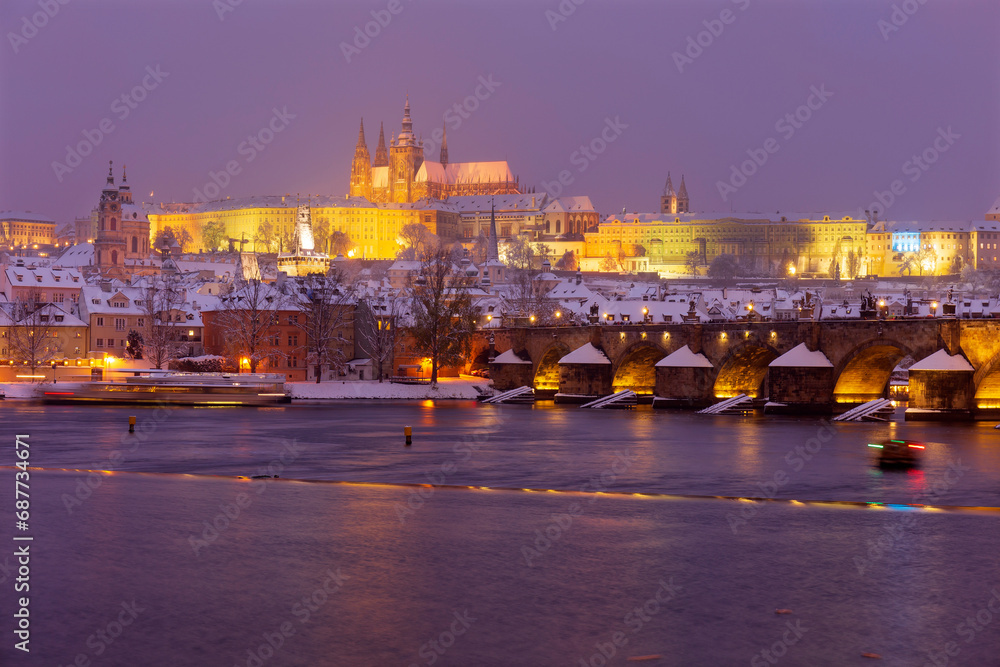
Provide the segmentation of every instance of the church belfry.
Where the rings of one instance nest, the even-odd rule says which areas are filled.
[[[671,177],[668,171],[667,179],[661,199],[661,214],[669,214],[673,215],[690,212],[689,200],[683,174],[681,185],[679,191],[675,193],[672,183]]]

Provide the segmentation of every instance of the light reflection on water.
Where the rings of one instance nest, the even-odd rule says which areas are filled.
[[[437,489],[417,503],[410,487],[237,481],[204,475],[249,475],[281,454],[283,438],[295,438],[303,452],[281,472],[282,478],[428,483],[427,474],[444,474],[446,484],[577,490],[610,469],[618,451],[627,451],[633,462],[607,486],[610,492],[761,496],[761,485],[783,470],[789,479],[774,495],[781,498],[906,503],[935,485],[956,459],[970,467],[939,504],[999,506],[1000,456],[991,424],[844,425],[799,471],[787,462],[788,453],[815,436],[822,424],[811,419],[704,418],[687,413],[582,411],[573,408],[510,406],[499,409],[458,402],[437,405],[344,403],[255,410],[175,410],[126,458],[120,469],[168,474],[108,474],[92,496],[69,515],[61,498],[72,493],[81,474],[52,472],[33,475],[33,526],[39,558],[33,565],[39,653],[12,663],[9,642],[0,646],[0,664],[68,664],[79,651],[107,665],[246,665],[248,651],[285,620],[297,631],[265,665],[428,664],[419,648],[448,628],[455,612],[470,608],[477,619],[435,665],[577,665],[617,630],[628,632],[629,643],[611,663],[623,665],[625,656],[663,654],[653,665],[747,664],[756,652],[780,638],[787,618],[773,612],[786,607],[811,630],[782,664],[853,664],[863,652],[881,653],[885,664],[922,664],[927,651],[940,651],[968,612],[980,609],[1000,579],[994,556],[1000,546],[997,513],[868,510],[849,507],[624,496]],[[9,403],[0,412],[6,430],[31,433],[34,463],[49,468],[88,468],[122,448],[129,413],[149,422],[151,410],[63,408]],[[900,473],[875,469],[865,443],[890,434],[931,443],[923,470]],[[110,620],[118,604],[134,597],[149,609],[99,660],[86,645],[89,634]],[[623,623],[626,612],[653,596],[660,579],[673,576],[685,591],[634,634]],[[351,579],[304,624],[293,612],[295,602],[319,587],[328,568],[340,566]],[[248,488],[253,503],[196,556],[189,540]],[[959,664],[989,664],[1000,651],[997,633],[983,632],[962,648]],[[576,501],[584,509],[528,567],[523,553]],[[734,533],[732,519],[743,507],[755,510]],[[414,447],[403,448],[403,425],[414,426]],[[12,526],[9,503],[1,505],[0,522]],[[11,469],[2,470],[0,484],[11,485]],[[10,617],[0,627],[10,637]]]

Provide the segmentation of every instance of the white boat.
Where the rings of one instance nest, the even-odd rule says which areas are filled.
[[[87,402],[98,403],[199,405],[214,406],[254,406],[291,402],[284,390],[284,375],[261,373],[234,374],[228,373],[196,373],[149,370],[113,371],[118,376],[111,380],[76,383],[71,382],[47,384],[39,388],[39,396],[50,403],[70,403]]]

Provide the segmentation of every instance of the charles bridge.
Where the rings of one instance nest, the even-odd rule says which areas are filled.
[[[1000,405],[1000,320],[938,318],[852,321],[739,322],[499,328],[476,342],[476,359],[481,363],[499,356],[490,363],[491,375],[498,390],[532,385],[537,396],[568,400],[629,389],[660,406],[699,407],[740,393],[790,407],[792,411],[830,413],[887,395],[891,373],[907,355],[919,362],[936,355],[910,372],[909,412],[938,412],[955,416],[995,417]],[[586,351],[561,364],[560,360],[582,347]],[[805,347],[782,360],[778,359],[804,343]]]

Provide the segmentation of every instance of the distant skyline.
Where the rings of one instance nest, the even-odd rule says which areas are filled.
[[[43,3],[15,0],[0,6],[0,210],[29,210],[65,223],[88,213],[96,203],[112,159],[117,181],[125,164],[137,201],[191,201],[214,181],[222,198],[284,194],[345,195],[361,117],[372,154],[383,122],[387,140],[398,131],[408,93],[416,132],[428,145],[427,158],[437,159],[436,131],[446,124],[451,161],[507,160],[524,188],[555,191],[562,172],[562,194],[590,196],[601,213],[656,212],[668,171],[676,188],[685,175],[693,212],[862,211],[875,204],[884,220],[980,220],[1000,194],[1000,5],[993,0],[959,0],[942,4],[917,0],[699,1],[555,0],[502,2],[411,0],[336,3],[210,0]],[[92,151],[77,161],[66,145]]]

